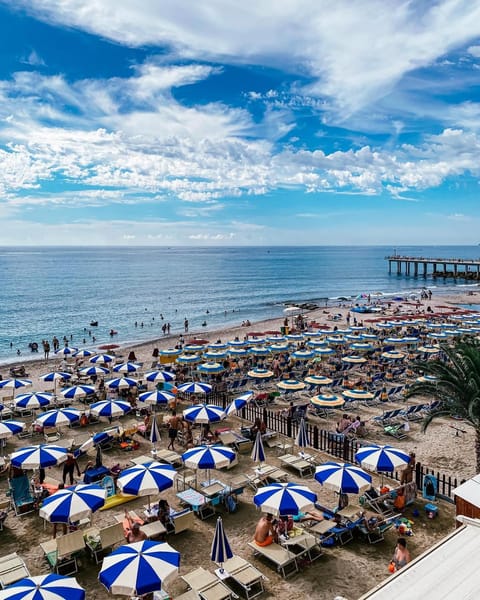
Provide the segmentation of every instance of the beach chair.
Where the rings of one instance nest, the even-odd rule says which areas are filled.
[[[8,511],[10,508],[10,500],[7,498],[3,499],[5,500],[0,500],[0,531],[3,531],[4,527],[4,523],[8,515]]]
[[[32,492],[29,479],[27,475],[21,475],[21,476],[9,479],[9,493],[12,506],[17,516],[27,514],[35,510],[35,504],[36,500]]]
[[[391,500],[390,494],[379,495],[373,487],[371,489],[364,492],[363,499],[364,506],[371,508],[375,512],[381,515],[386,519],[392,517],[394,513],[393,508],[385,500]]]
[[[403,423],[397,423],[393,424],[385,425],[384,430],[385,435],[386,435],[396,438],[394,439],[402,440],[408,438],[406,426],[407,428],[410,425],[407,422]]]
[[[273,543],[267,546],[260,546],[253,541],[248,543],[248,545],[253,551],[255,555],[260,555],[274,564],[278,573],[284,578],[286,578],[298,572],[298,566],[295,555],[287,549],[276,543]]]
[[[115,523],[99,530],[94,531],[90,534],[87,532],[85,544],[96,564],[98,564],[102,561],[104,553],[112,549],[116,544],[120,544],[125,542],[124,532],[122,523]]]
[[[166,449],[162,449],[157,451],[153,454],[153,458],[158,461],[167,463],[172,465],[179,464],[183,464],[181,457],[178,453]]]
[[[296,470],[301,478],[305,476],[313,475],[314,469],[313,464],[307,461],[298,455],[286,454],[279,457],[280,462],[285,465]]]
[[[30,577],[30,574],[23,559],[15,552],[4,556],[0,557],[0,588],[4,589],[9,586],[24,578]]]
[[[379,425],[383,427],[388,424],[390,424],[396,419],[400,417],[403,409],[393,409],[395,410],[384,411],[382,415],[378,415],[372,418],[373,424]]]
[[[43,433],[45,441],[47,444],[56,442],[61,438],[60,433],[56,427],[46,427],[48,428],[44,428]]]
[[[266,577],[248,561],[239,556],[235,555],[226,561],[222,566],[226,575],[233,580],[236,584],[242,588],[247,600],[251,600],[264,592],[264,581]]]
[[[196,592],[201,600],[233,600],[237,597],[232,590],[222,581],[218,579],[215,575],[202,567],[198,567],[198,568],[185,575],[182,576],[182,578],[192,590]]]
[[[375,544],[384,540],[384,535],[386,532],[394,527],[395,521],[399,515],[395,515],[385,520],[381,521],[373,527],[367,527],[363,519],[360,523],[357,524],[357,528],[363,538],[370,544]]]
[[[46,559],[53,572],[62,575],[71,575],[78,572],[78,566],[77,557],[79,553],[85,549],[84,532],[79,530],[73,532],[40,544]]]
[[[194,511],[188,508],[182,511],[175,513],[171,516],[171,520],[173,527],[173,533],[178,534],[184,531],[189,529],[193,529],[194,525]]]

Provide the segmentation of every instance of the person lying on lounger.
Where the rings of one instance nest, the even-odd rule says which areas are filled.
[[[268,513],[261,517],[256,527],[254,538],[255,543],[260,546],[267,546],[273,543],[276,539],[275,525],[273,519],[272,514]]]

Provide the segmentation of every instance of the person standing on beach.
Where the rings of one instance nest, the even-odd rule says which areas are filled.
[[[169,442],[167,449],[172,449],[170,450],[175,451],[174,443],[176,438],[178,434],[178,430],[181,425],[181,420],[177,415],[175,410],[172,411],[172,416],[168,422],[169,428],[168,430]]]
[[[184,323],[184,329],[185,333],[188,333],[189,322],[187,318],[185,318]]]

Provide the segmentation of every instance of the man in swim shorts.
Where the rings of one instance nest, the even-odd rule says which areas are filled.
[[[275,541],[275,533],[274,526],[272,518],[272,514],[268,513],[268,514],[262,516],[259,521],[256,527],[254,538],[255,543],[259,546],[267,546],[271,544]]]

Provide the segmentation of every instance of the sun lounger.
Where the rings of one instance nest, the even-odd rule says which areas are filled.
[[[260,595],[264,592],[264,584],[265,576],[249,562],[240,556],[235,555],[231,558],[221,565],[224,570],[222,577],[231,578],[239,586],[243,589],[247,600],[250,600]],[[219,571],[215,572],[219,577]]]
[[[77,554],[85,548],[84,532],[79,530],[41,544],[40,545],[51,568],[55,573],[63,575],[72,575],[78,571]]]
[[[253,550],[254,554],[260,555],[275,564],[277,571],[285,578],[298,572],[298,567],[295,554],[284,548],[277,543],[273,543],[267,546],[260,546],[253,542],[249,542],[248,546]]]
[[[30,574],[23,559],[15,552],[15,553],[10,554],[0,557],[0,588],[4,589],[8,586],[22,579],[30,576]]]
[[[155,452],[156,453],[152,453],[153,459],[173,465],[178,464],[182,464],[181,456],[177,453],[166,449],[162,449]]]
[[[312,464],[301,457],[297,455],[286,454],[279,457],[281,463],[296,470],[302,479],[305,475],[313,475],[314,468]]]
[[[116,523],[99,530],[91,532],[91,534],[87,533],[86,538],[86,546],[92,554],[96,564],[100,563],[102,559],[102,554],[112,549],[117,544],[125,542],[124,532],[122,523]]]
[[[228,587],[225,583],[221,581],[212,573],[201,567],[200,567],[187,574],[182,576],[182,578],[190,587],[192,589],[198,593],[199,597],[203,600],[232,600],[237,596]]]
[[[302,528],[296,528],[289,533],[289,538],[281,542],[281,545],[285,547],[295,555],[296,560],[307,558],[309,562],[312,562],[324,554],[316,537]]]
[[[393,528],[395,520],[400,516],[398,515],[394,515],[383,521],[380,521],[377,526],[371,527],[367,527],[364,521],[357,524],[357,527],[361,535],[367,540],[369,544],[374,544],[380,542],[384,540],[384,535],[388,530]]]
[[[43,429],[44,438],[46,443],[53,443],[59,440],[61,436],[60,437],[60,433],[56,427],[47,427]]]

